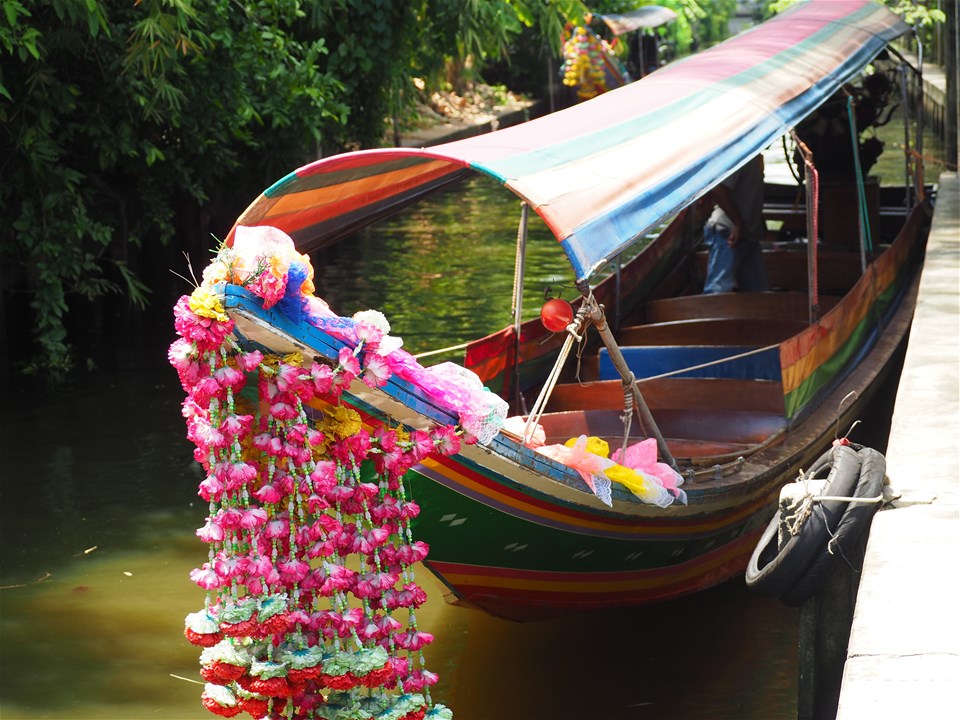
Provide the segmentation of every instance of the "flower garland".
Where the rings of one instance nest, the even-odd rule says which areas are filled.
[[[207,594],[204,609],[185,618],[185,637],[201,648],[200,673],[206,684],[200,701],[213,714],[230,718],[244,712],[255,718],[317,718],[363,720],[448,720],[451,710],[432,702],[429,689],[438,677],[426,669],[422,650],[434,637],[418,629],[416,611],[427,599],[411,568],[427,556],[428,547],[411,536],[410,521],[420,513],[417,504],[405,496],[402,478],[407,470],[431,453],[452,454],[475,436],[448,426],[408,432],[401,427],[365,428],[357,412],[338,403],[339,396],[357,377],[372,386],[383,385],[392,370],[386,358],[397,345],[373,316],[339,324],[339,329],[355,341],[355,348],[343,347],[335,364],[307,363],[296,353],[282,358],[240,348],[231,335],[235,323],[224,312],[219,282],[239,283],[262,298],[265,307],[287,303],[286,311],[326,323],[328,330],[339,321],[313,293],[310,260],[295,253],[287,237],[268,233],[247,246],[241,233],[233,248],[224,248],[204,274],[204,283],[174,306],[177,334],[168,354],[187,395],[182,407],[195,457],[206,473],[197,493],[209,504],[208,516],[196,535],[208,545],[208,560],[189,575]]]
[[[605,53],[612,53],[610,46],[587,28],[578,25],[564,43],[562,54],[564,59],[561,67],[562,81],[564,85],[578,88],[577,95],[582,100],[593,98],[607,90],[603,57]]]

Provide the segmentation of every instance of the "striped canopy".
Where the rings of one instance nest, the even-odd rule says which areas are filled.
[[[589,280],[592,274],[665,218],[687,206],[818,107],[907,28],[900,18],[879,3],[868,0],[808,0],[720,45],[664,67],[641,80],[556,113],[487,134],[424,149],[398,148],[359,151],[326,158],[296,170],[267,189],[237,220],[237,225],[272,225],[290,234],[303,253],[328,244],[476,171],[492,176],[529,204],[552,231],[568,257],[578,281]]]

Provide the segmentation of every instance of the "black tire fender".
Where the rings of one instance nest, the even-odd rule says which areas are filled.
[[[790,537],[782,549],[778,550],[777,532],[780,521],[779,512],[775,513],[754,550],[745,573],[746,585],[762,596],[779,598],[793,588],[807,572],[818,556],[825,553],[828,540],[834,535],[848,505],[844,500],[827,500],[818,503],[797,534]],[[804,480],[822,479],[825,471],[827,481],[822,493],[826,496],[850,497],[858,484],[861,467],[861,457],[853,447],[838,444],[826,451],[804,475]]]
[[[864,503],[850,502],[847,506],[832,536],[828,538],[824,548],[797,583],[779,598],[787,606],[798,606],[816,593],[839,561],[850,556],[858,542],[869,529],[873,517],[880,506],[878,502]],[[857,498],[875,498],[881,495],[885,479],[886,464],[884,455],[871,448],[863,447],[858,450],[861,462],[861,468],[858,483],[852,497]]]

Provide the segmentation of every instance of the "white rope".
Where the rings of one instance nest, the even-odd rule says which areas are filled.
[[[860,498],[836,496],[813,496],[813,501],[845,501],[849,503],[875,503],[882,502],[884,498],[882,494],[874,498]]]
[[[417,359],[421,358],[453,351],[464,349],[471,343],[466,342],[460,344],[440,349],[428,351],[414,355],[412,356]]]
[[[532,439],[534,429],[539,422],[549,398],[559,378],[563,366],[573,345],[574,340],[580,340],[575,331],[575,327],[572,322],[567,329],[568,333],[557,360],[540,393],[529,415],[525,425],[522,440],[525,445]]]
[[[840,501],[850,503],[857,503],[870,504],[882,502],[884,498],[883,494],[876,497],[868,498],[849,497],[841,496],[817,495],[807,493],[797,505],[797,512],[792,515],[784,516],[784,523],[791,535],[797,535],[812,512],[814,503],[828,501]]]

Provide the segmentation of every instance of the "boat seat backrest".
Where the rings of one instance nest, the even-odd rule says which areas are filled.
[[[748,319],[767,318],[794,321],[807,321],[809,317],[809,301],[807,293],[793,292],[778,292],[746,293],[732,292],[667,298],[649,301],[644,307],[644,318],[647,323],[654,323],[707,318],[723,318]],[[821,296],[819,300],[822,313],[831,308],[840,300],[833,296]]]
[[[756,346],[640,346],[622,347],[621,350],[629,368],[638,379],[661,376],[666,373],[677,373],[676,377],[727,378],[752,379],[781,381],[781,372],[779,348],[775,346],[756,352],[760,348]],[[605,347],[599,351],[599,380],[617,379],[619,375]],[[682,372],[685,368],[696,368]]]
[[[764,346],[782,342],[806,329],[808,325],[807,321],[758,318],[745,322],[741,319],[731,318],[704,318],[648,324],[622,328],[618,331],[618,341],[625,346],[660,345],[749,345]]]

